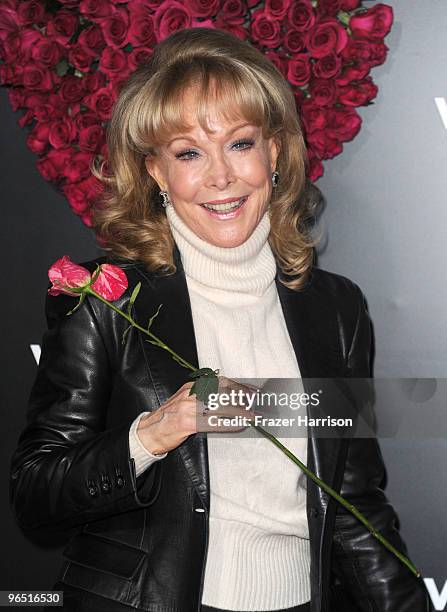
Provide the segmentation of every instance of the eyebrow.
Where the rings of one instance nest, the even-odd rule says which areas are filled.
[[[240,129],[249,125],[254,125],[248,122],[245,122],[245,123],[237,125],[227,132],[225,136],[229,136],[239,129]],[[179,136],[174,138],[168,142],[168,146],[169,146],[174,142],[177,140],[188,140],[192,142],[196,142],[193,137],[188,136],[184,135],[186,136]]]

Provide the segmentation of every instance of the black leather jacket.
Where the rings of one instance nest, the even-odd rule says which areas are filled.
[[[71,316],[64,316],[77,302],[77,297],[47,295],[46,312],[48,327],[43,339],[41,357],[28,408],[28,423],[21,436],[11,464],[11,502],[17,521],[24,530],[75,530],[64,552],[65,562],[58,577],[62,582],[150,612],[197,612],[200,605],[208,536],[209,484],[206,434],[195,434],[136,479],[134,461],[129,456],[128,429],[139,412],[157,408],[188,380],[188,371],[171,359],[170,355],[145,340],[146,336],[131,328],[124,345],[121,340],[128,322],[95,298],[89,299]],[[311,549],[311,612],[425,612],[431,609],[423,582],[417,578],[367,532],[362,524],[308,480],[307,509]],[[303,291],[291,291],[276,280],[285,319],[303,378],[370,376],[370,320],[359,287],[344,277],[315,268]],[[385,468],[375,439],[316,438],[309,427],[308,465],[317,475],[355,504],[394,546],[406,553],[396,525],[396,516],[381,487]],[[190,303],[184,272],[176,249],[177,274],[163,278],[147,272],[141,263],[121,263],[128,276],[130,290],[141,280],[142,288],[136,302],[134,315],[143,327],[162,303],[153,331],[192,364],[198,363]],[[129,290],[114,305],[126,311]],[[81,264],[93,271],[96,261]]]

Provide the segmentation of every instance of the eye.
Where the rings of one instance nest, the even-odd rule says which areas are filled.
[[[254,145],[254,140],[250,139],[243,139],[237,141],[232,144],[232,148],[239,147],[235,150],[242,151],[246,150],[250,148]],[[196,158],[197,153],[198,152],[192,149],[187,149],[189,150],[182,151],[174,156],[183,161],[190,161]]]

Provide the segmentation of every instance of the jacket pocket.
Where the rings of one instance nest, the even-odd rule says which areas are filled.
[[[146,556],[146,553],[140,549],[134,548],[121,543],[90,534],[84,532],[74,537],[65,548],[62,554],[68,560],[84,567],[113,575],[126,580],[131,580]]]

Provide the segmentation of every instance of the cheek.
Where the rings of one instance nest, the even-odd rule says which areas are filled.
[[[186,200],[191,199],[200,188],[201,184],[200,173],[193,168],[188,167],[188,163],[186,162],[183,164],[173,164],[169,173],[169,181],[171,193],[175,194],[179,197]]]
[[[246,182],[254,187],[262,188],[266,185],[270,179],[270,166],[267,160],[262,155],[258,155],[250,159],[247,158],[240,161],[238,165],[238,175],[246,181]]]

